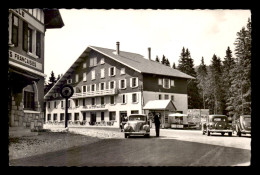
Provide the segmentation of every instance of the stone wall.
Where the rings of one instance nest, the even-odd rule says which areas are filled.
[[[19,106],[17,106],[15,101],[13,96],[12,98],[12,102],[11,119],[11,126],[13,127],[17,127],[22,126],[31,130],[32,131],[39,131],[43,129],[44,119],[44,114],[43,112],[31,111],[33,112],[28,111],[24,112],[23,107],[23,103],[21,102]]]

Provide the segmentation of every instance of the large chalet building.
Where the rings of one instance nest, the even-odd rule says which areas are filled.
[[[60,28],[64,26],[59,10],[55,9],[9,9],[9,21],[8,30],[9,34],[8,47],[8,102],[9,129],[18,128],[27,128],[33,130],[39,130],[43,128],[44,118],[44,77],[47,77],[44,73],[44,41],[46,29]]]
[[[167,127],[167,116],[169,112],[176,112],[187,113],[188,108],[187,95],[187,86],[188,80],[194,78],[180,71],[151,60],[151,49],[148,47],[148,59],[139,54],[122,51],[120,49],[119,42],[116,42],[116,49],[110,49],[93,46],[88,46],[67,71],[55,84],[44,97],[46,101],[46,123],[53,123],[51,122],[62,123],[65,119],[65,99],[62,98],[59,92],[61,87],[66,84],[70,84],[74,89],[74,94],[69,100],[68,116],[69,124],[80,123],[84,123],[84,125],[101,125],[119,127],[122,118],[131,114],[139,114],[144,113],[149,114],[160,113],[162,117],[163,126]]]

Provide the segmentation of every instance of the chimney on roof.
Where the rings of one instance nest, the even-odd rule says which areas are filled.
[[[148,47],[148,59],[151,60],[151,49],[152,48]]]
[[[116,42],[116,52],[118,56],[120,52],[119,47],[120,43],[118,42]]]

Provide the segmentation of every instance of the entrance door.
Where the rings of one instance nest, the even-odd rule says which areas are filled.
[[[90,121],[91,125],[94,125],[96,121],[96,113],[95,112],[91,112]]]
[[[124,119],[127,115],[127,111],[120,111],[120,124],[123,120],[124,122]]]

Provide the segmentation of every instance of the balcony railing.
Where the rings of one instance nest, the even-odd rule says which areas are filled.
[[[87,92],[76,93],[75,92],[71,98],[73,99],[78,98],[92,97],[99,96],[112,95],[116,95],[118,93],[117,89],[108,89],[104,90],[100,90]]]

